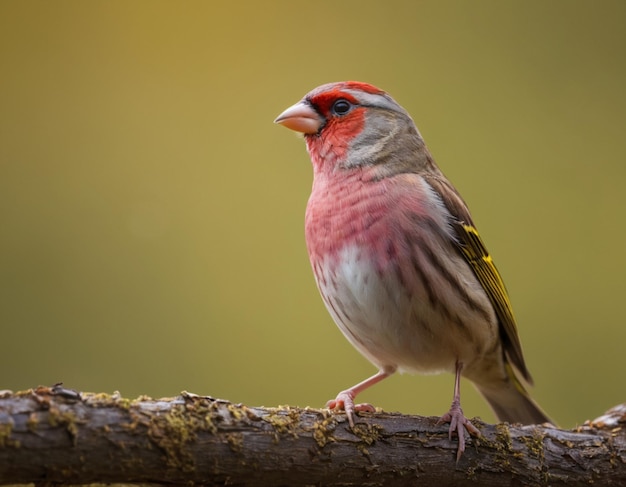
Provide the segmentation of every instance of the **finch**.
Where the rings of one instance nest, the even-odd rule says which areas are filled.
[[[353,403],[356,395],[397,371],[416,373],[452,372],[456,376],[451,408],[439,421],[450,423],[449,436],[458,435],[457,461],[465,449],[465,430],[474,435],[481,434],[462,412],[460,394],[460,376],[470,380],[490,405],[499,420],[525,424],[551,422],[529,395],[525,386],[533,382],[524,360],[511,305],[504,283],[473,222],[465,202],[437,166],[409,114],[389,94],[367,83],[349,81],[321,85],[279,115],[275,122],[303,134],[313,167],[314,181],[305,216],[305,236],[310,261],[321,297],[338,327],[355,348],[379,369],[375,375],[341,392],[326,406],[345,412],[352,427],[356,411],[373,411],[371,405]]]

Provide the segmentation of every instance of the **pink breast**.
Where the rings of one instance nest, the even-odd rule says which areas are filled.
[[[425,191],[424,184],[419,176],[409,174],[387,179],[372,181],[371,171],[356,169],[328,177],[321,175],[316,178],[307,208],[305,227],[307,244],[312,265],[321,258],[330,257],[331,262],[341,249],[350,244],[356,244],[375,258],[377,271],[386,268],[390,262],[408,256],[410,252],[407,243],[408,233],[414,231],[418,228],[417,222],[431,219],[427,211],[432,196]]]

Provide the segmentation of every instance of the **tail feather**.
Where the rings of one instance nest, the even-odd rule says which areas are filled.
[[[509,376],[510,380],[500,383],[498,387],[493,388],[483,386],[476,384],[477,389],[483,396],[489,404],[499,420],[511,423],[532,424],[550,423],[555,424],[531,397],[524,386],[515,376],[511,369]]]

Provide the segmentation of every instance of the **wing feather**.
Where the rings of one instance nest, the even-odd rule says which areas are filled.
[[[440,196],[444,204],[455,220],[452,224],[457,240],[456,244],[458,249],[468,263],[487,294],[497,316],[499,323],[500,334],[505,352],[511,362],[529,384],[532,384],[532,379],[525,363],[510,300],[504,283],[490,255],[473,223],[467,207],[461,197],[450,183],[443,176],[434,175],[425,177],[426,180]]]

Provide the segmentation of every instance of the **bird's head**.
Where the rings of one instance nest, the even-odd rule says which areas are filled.
[[[302,100],[284,111],[276,118],[275,122],[295,131],[303,133],[316,172],[325,169],[350,168],[392,163],[406,150],[412,151],[424,144],[409,114],[388,94],[372,85],[360,82],[348,81],[322,85],[308,93]]]

